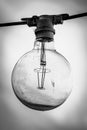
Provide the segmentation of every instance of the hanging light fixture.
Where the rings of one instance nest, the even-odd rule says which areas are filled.
[[[31,27],[36,26],[35,32],[36,38],[34,44],[34,48],[29,52],[23,55],[18,61],[14,67],[12,74],[11,80],[13,89],[15,94],[22,103],[30,108],[37,110],[44,111],[53,109],[59,106],[64,103],[70,94],[72,89],[72,82],[71,69],[70,65],[68,61],[65,57],[55,50],[54,45],[54,37],[55,31],[53,27],[54,25],[58,24],[62,24],[64,20],[66,20],[80,17],[85,16],[87,16],[87,13],[82,13],[84,14],[80,14],[69,16],[68,14],[54,15],[48,15],[34,16],[31,18],[23,18],[22,21],[18,22],[8,23],[4,23],[0,24],[0,27],[18,25],[22,25],[26,24]]]

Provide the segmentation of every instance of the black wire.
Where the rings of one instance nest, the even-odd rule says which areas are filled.
[[[31,18],[27,18],[26,20],[17,22],[4,23],[0,23],[0,27],[12,26],[19,25],[25,25],[26,24],[30,26],[36,26],[35,20],[34,22],[33,19],[34,21],[33,17]],[[79,14],[68,16],[70,15],[63,15],[61,14],[57,16],[58,18],[59,20],[61,15],[63,21],[66,20],[68,20],[82,17],[87,16],[87,12]],[[49,15],[48,14],[48,16],[49,16]]]
[[[20,22],[16,22],[4,23],[0,23],[0,27],[12,26],[19,25],[24,25],[28,23],[25,21],[18,21]]]
[[[78,18],[82,17],[87,16],[87,12],[84,13],[73,15],[63,18],[63,20],[68,20]]]

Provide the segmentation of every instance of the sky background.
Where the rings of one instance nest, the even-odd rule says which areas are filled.
[[[27,25],[10,27],[2,28],[0,28],[0,130],[74,130],[78,129],[85,130],[87,129],[87,79],[86,81],[87,73],[87,37],[87,19],[85,16],[84,18],[80,18],[72,20],[66,21],[62,24],[64,25],[59,25],[55,26],[56,31],[55,40],[55,46],[56,50],[62,54],[67,58],[71,65],[73,74],[73,90],[71,94],[65,103],[61,106],[60,107],[50,111],[46,112],[41,112],[30,109],[23,105],[21,103],[16,97],[13,92],[11,84],[11,73],[15,64],[20,57],[25,53],[29,51],[33,48],[35,36],[34,33],[34,28],[29,28]],[[0,0],[0,22],[6,22],[19,21],[21,18],[26,17],[30,17],[34,15],[50,14],[54,14],[69,13],[70,15],[80,13],[87,12],[87,0]]]

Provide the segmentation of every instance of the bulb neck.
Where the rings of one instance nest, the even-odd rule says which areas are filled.
[[[37,40],[42,42],[46,41],[49,42],[54,40],[54,37],[55,31],[53,27],[52,21],[47,15],[44,15],[40,16],[40,17],[37,23],[37,27],[35,31],[36,38]]]
[[[45,48],[45,50],[50,50],[55,51],[54,40],[50,41],[51,42],[46,41],[42,41],[44,42],[40,41],[40,39],[38,40],[36,39],[34,43],[34,48],[33,49],[37,50],[41,50],[42,42],[44,44]]]

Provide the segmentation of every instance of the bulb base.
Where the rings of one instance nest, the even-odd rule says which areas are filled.
[[[53,41],[54,37],[55,31],[53,27],[52,21],[47,15],[44,15],[40,16],[40,17],[37,23],[37,27],[35,31],[36,39],[40,41],[45,41],[43,40],[48,41]]]

